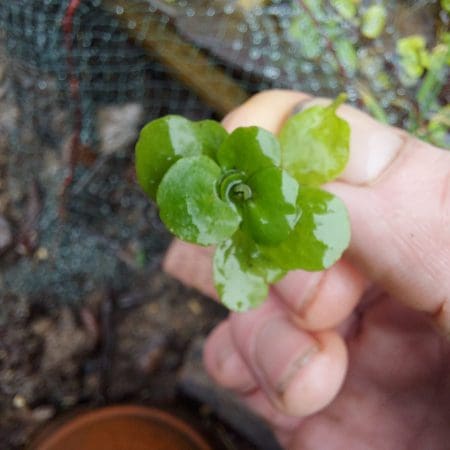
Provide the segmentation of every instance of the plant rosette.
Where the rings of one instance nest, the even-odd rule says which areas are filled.
[[[349,244],[350,228],[346,207],[339,198],[323,190],[319,186],[336,178],[344,169],[348,161],[350,129],[348,123],[336,115],[336,110],[346,97],[342,95],[328,106],[313,106],[294,115],[285,123],[278,136],[256,126],[236,128],[230,135],[218,122],[211,120],[194,122],[175,115],[169,115],[150,122],[142,129],[136,147],[136,170],[138,182],[147,195],[157,203],[162,221],[173,234],[182,240],[204,246],[216,245],[213,268],[215,285],[223,304],[234,311],[244,311],[258,306],[267,298],[269,285],[282,278],[288,271],[298,269],[318,271],[328,268],[338,260]]]

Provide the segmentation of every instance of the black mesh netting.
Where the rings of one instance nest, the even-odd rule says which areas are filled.
[[[397,2],[356,1],[357,11],[351,14],[342,10],[337,1],[241,0],[190,1],[181,0],[16,0],[0,2],[0,131],[5,136],[0,164],[3,179],[1,188],[9,193],[0,213],[8,216],[14,240],[6,246],[9,253],[2,261],[0,287],[3,291],[31,295],[48,295],[74,302],[98,283],[122,288],[131,282],[133,274],[156,264],[168,241],[153,208],[134,183],[132,149],[139,127],[148,120],[167,113],[181,114],[193,119],[221,116],[254,92],[271,87],[300,89],[318,95],[333,96],[345,90],[350,101],[369,110],[383,111],[388,122],[409,127],[407,112],[414,109],[416,86],[406,84],[399,78],[395,43],[400,37],[419,33],[424,36],[430,48],[435,44],[437,34],[449,24],[437,1]],[[368,9],[375,4],[385,9],[387,18],[381,34],[369,37],[361,32],[361,22]],[[447,100],[448,90],[440,79],[435,97],[443,105]]]

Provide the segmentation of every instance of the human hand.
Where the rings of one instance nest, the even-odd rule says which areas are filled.
[[[220,384],[236,392],[246,404],[270,423],[284,447],[291,450],[397,450],[410,449],[443,450],[450,447],[450,164],[450,153],[415,139],[400,130],[380,124],[347,105],[337,111],[351,126],[351,156],[346,170],[339,180],[324,187],[340,197],[348,206],[352,228],[352,240],[344,258],[328,270],[318,273],[292,272],[271,289],[268,301],[257,309],[244,313],[233,313],[213,331],[206,344],[204,358],[209,373]],[[305,107],[321,101],[291,91],[268,91],[254,97],[225,118],[224,125],[229,131],[239,126],[258,125],[276,133],[298,103],[302,101]],[[167,255],[165,267],[169,273],[213,296],[209,250],[176,241]]]

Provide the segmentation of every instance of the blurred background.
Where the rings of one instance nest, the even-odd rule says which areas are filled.
[[[227,312],[220,306],[183,287],[162,273],[159,265],[171,238],[159,221],[157,212],[135,183],[132,151],[140,128],[151,119],[167,114],[181,114],[191,119],[220,118],[255,92],[276,87],[302,90],[317,95],[332,97],[346,91],[349,102],[387,123],[403,127],[423,139],[446,148],[450,147],[449,69],[450,49],[449,1],[302,0],[0,0],[0,449],[21,449],[36,430],[59,414],[87,407],[129,401],[162,406],[190,419],[213,440],[216,449],[267,449],[278,448],[265,427],[209,381],[201,369],[201,348],[204,337]]]

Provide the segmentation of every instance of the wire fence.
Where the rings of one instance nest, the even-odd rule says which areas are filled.
[[[449,101],[448,61],[433,72],[431,68],[411,80],[411,60],[399,53],[398,41],[413,34],[422,36],[430,57],[440,45],[447,45],[448,14],[437,1],[410,1],[212,0],[18,0],[0,3],[0,105],[0,129],[8,132],[7,179],[10,200],[7,213],[17,229],[14,245],[2,269],[0,288],[29,295],[51,295],[76,302],[98,282],[126,289],[132,274],[149,268],[169,242],[155,211],[134,184],[132,149],[139,127],[148,120],[171,112],[195,119],[222,116],[255,92],[272,87],[298,89],[317,95],[333,96],[346,91],[350,102],[368,110],[378,118],[429,136],[430,123],[439,128],[434,134],[448,144],[448,122],[432,122]],[[431,83],[426,111],[418,95]]]

